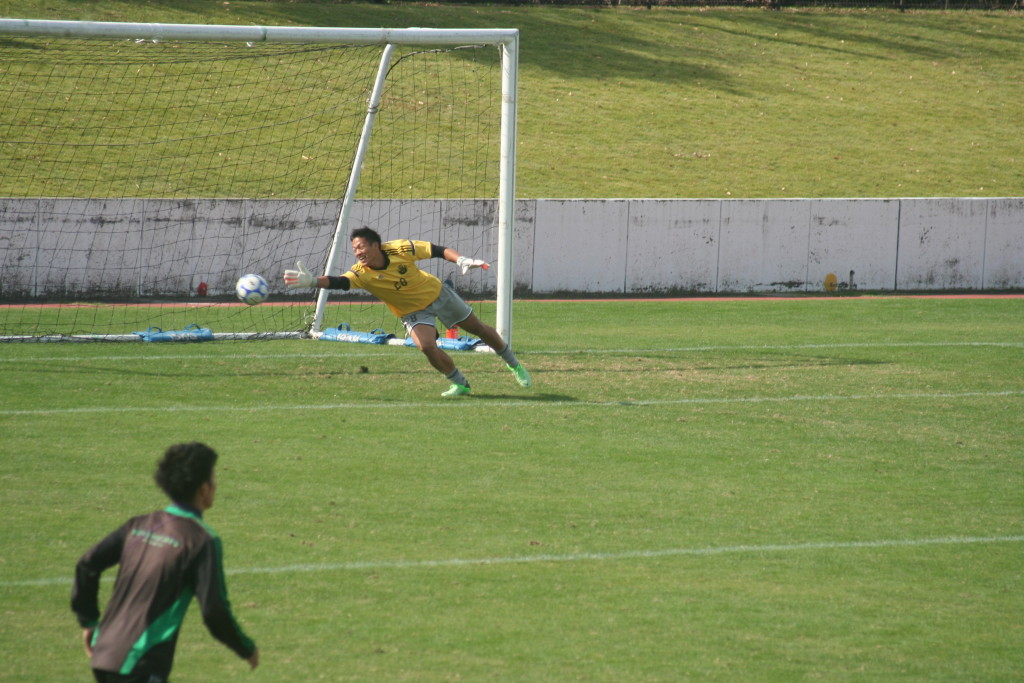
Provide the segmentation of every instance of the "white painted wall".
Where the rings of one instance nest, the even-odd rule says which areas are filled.
[[[1002,289],[1022,287],[1022,269],[1024,269],[1024,197],[989,200],[986,229],[983,288]]]
[[[622,292],[624,287],[627,258],[628,232],[627,227],[629,202],[624,200],[588,201],[554,200],[536,201],[532,289],[536,290],[537,282],[543,283],[543,291],[569,291],[585,293]]]
[[[860,289],[877,290],[892,290],[895,286],[895,280],[900,212],[900,201],[894,199],[834,200],[812,200],[810,208],[807,282],[810,290],[818,287],[830,273],[836,275],[839,282],[849,285],[851,281]]]
[[[721,242],[719,261],[718,291],[730,292],[743,291],[801,291],[806,289],[810,202],[794,199],[790,200],[736,200],[723,203],[720,228]]]
[[[938,199],[902,199],[899,236],[896,284],[898,289],[982,288],[984,280],[984,255],[987,209],[987,199],[942,198]]]
[[[841,288],[867,290],[1011,289],[1024,287],[1024,198],[925,198],[911,199],[642,200],[536,200],[536,248],[563,250],[566,258],[551,253],[537,258],[529,289],[534,294],[598,292],[625,294],[688,292],[821,292],[827,275],[835,274]],[[590,263],[574,263],[591,257],[610,271],[589,279]],[[627,255],[621,288],[614,277],[623,244]],[[586,237],[593,243],[579,246]]]
[[[644,294],[821,291],[826,275],[835,274],[841,286],[869,290],[1024,289],[1024,197],[974,198],[710,200],[621,199],[597,200],[535,199],[516,202],[513,282],[518,294]],[[337,201],[0,199],[0,298],[116,288],[126,292],[155,295],[154,287],[189,293],[203,280],[214,290],[229,291],[239,271],[278,273],[299,257],[311,265],[323,262],[339,209]],[[469,200],[444,202],[356,202],[350,225],[369,223],[384,233],[398,214],[424,224],[441,239],[458,225],[491,225],[494,219],[494,202]],[[497,246],[488,237],[473,247],[475,256],[493,259]],[[237,227],[244,225],[250,237],[239,239]],[[342,264],[351,265],[346,241]]]
[[[634,293],[658,293],[675,291],[706,292],[717,292],[722,203],[714,200],[631,200],[629,204],[629,214],[627,235],[628,247],[624,291]]]

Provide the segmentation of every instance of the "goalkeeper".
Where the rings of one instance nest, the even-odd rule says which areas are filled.
[[[423,241],[404,239],[382,242],[379,234],[368,226],[353,231],[350,236],[353,253],[358,262],[342,276],[314,276],[298,262],[295,270],[285,270],[284,281],[289,289],[312,287],[347,290],[354,288],[364,289],[385,303],[395,315],[401,319],[409,335],[433,367],[444,375],[452,384],[441,396],[450,397],[470,394],[470,385],[451,357],[437,345],[436,317],[448,328],[457,326],[477,336],[503,359],[522,387],[529,387],[533,384],[530,375],[497,331],[480,320],[465,301],[446,283],[417,267],[416,261],[427,258],[442,258],[461,267],[463,274],[474,268],[490,268],[486,262],[459,255],[456,250]]]

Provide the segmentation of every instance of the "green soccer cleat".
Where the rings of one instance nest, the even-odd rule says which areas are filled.
[[[520,362],[516,367],[508,366],[515,376],[517,381],[522,387],[527,388],[532,387],[532,379],[530,374]]]
[[[456,397],[470,394],[471,389],[468,385],[464,385],[453,383],[448,390],[440,394],[444,397]]]

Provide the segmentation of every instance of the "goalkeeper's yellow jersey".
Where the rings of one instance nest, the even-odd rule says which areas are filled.
[[[418,268],[415,261],[433,256],[431,243],[425,241],[402,239],[382,243],[381,249],[389,261],[383,270],[375,270],[361,263],[356,264],[343,276],[349,279],[353,287],[364,289],[385,303],[396,316],[401,317],[425,308],[437,299],[443,286],[437,277]]]

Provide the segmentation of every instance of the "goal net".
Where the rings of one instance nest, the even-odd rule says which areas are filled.
[[[507,337],[511,335],[511,232],[514,158],[517,33],[513,30],[337,29],[0,20],[0,296],[1,340],[136,340],[144,330],[208,329],[215,338],[303,337],[334,326],[403,335],[397,320],[379,303],[360,292],[332,291],[318,303],[315,290],[286,291],[281,274],[299,260],[315,273],[344,273],[353,262],[348,236],[352,229],[370,225],[386,239],[407,238],[433,242],[494,264],[466,275],[441,259],[422,261],[424,268],[452,284]],[[270,285],[269,300],[249,307],[234,298],[235,281],[248,272],[262,275]]]

